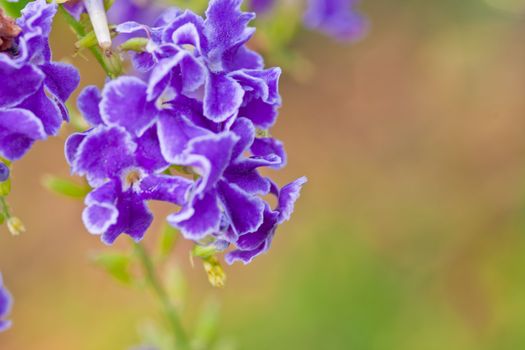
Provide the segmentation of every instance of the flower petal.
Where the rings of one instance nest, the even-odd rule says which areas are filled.
[[[7,159],[14,160],[21,158],[29,149],[35,140],[46,138],[46,134],[41,121],[30,111],[22,109],[0,109],[0,154]]]
[[[303,185],[307,182],[307,177],[302,177],[285,186],[281,189],[279,194],[277,211],[279,212],[278,222],[279,224],[290,219],[292,213],[294,209],[295,202],[299,198],[301,189]]]
[[[118,212],[117,208],[112,204],[104,203],[99,204],[93,204],[85,208],[82,214],[82,219],[85,226],[88,231],[92,234],[100,235],[108,230],[110,226],[117,222]]]
[[[18,67],[12,62],[9,60],[8,55],[0,54],[0,77],[2,77],[2,82],[0,85],[0,108],[5,107],[11,107],[18,104],[37,91],[41,86],[45,76],[41,71],[31,65],[25,65]]]
[[[143,179],[140,184],[140,187],[143,198],[149,200],[154,200],[165,201],[179,205],[181,205],[185,203],[187,199],[187,194],[189,189],[193,182],[187,179],[178,176],[160,175],[150,175]]]
[[[218,182],[218,191],[221,202],[236,234],[239,235],[254,231],[261,225],[263,220],[264,203],[260,198],[248,194],[235,185],[223,181]]]
[[[80,175],[87,175],[88,181],[93,185],[101,184],[105,179],[119,176],[122,170],[134,165],[134,152],[138,146],[132,140],[130,135],[124,129],[117,127],[110,127],[100,126],[91,131],[81,143],[77,151],[77,155],[74,160],[72,167],[73,171]]]
[[[195,240],[201,239],[215,232],[219,229],[221,218],[221,212],[218,205],[216,193],[214,191],[210,191],[200,198],[198,197],[194,197],[190,204],[179,212],[168,216],[168,222],[173,226],[179,229],[185,238]]]
[[[238,139],[235,134],[228,132],[216,135],[215,134],[193,139],[185,153],[183,165],[192,166],[198,171],[201,176],[198,192],[204,192],[213,188],[220,178],[230,162],[233,148]]]
[[[181,157],[183,152],[187,147],[190,141],[198,137],[203,136],[209,133],[208,131],[195,125],[183,115],[179,115],[166,113],[163,113],[159,116],[158,129],[160,148],[165,159],[169,162],[175,164],[181,161]],[[178,114],[182,111],[178,110]]]
[[[149,129],[136,141],[137,145],[136,156],[136,161],[139,166],[144,169],[152,172],[166,168],[168,164],[164,159],[162,155],[159,142],[159,138],[157,134],[157,128],[154,126]]]
[[[243,0],[211,0],[206,13],[205,30],[205,34],[208,39],[210,49],[208,53],[208,57],[212,65],[221,67],[224,54],[233,48],[237,48],[246,42],[253,35],[254,29],[247,27],[248,22],[255,18],[255,14],[242,12],[239,8]]]
[[[237,247],[242,250],[252,250],[258,247],[268,239],[272,237],[274,233],[277,226],[278,219],[278,213],[270,210],[267,207],[264,212],[264,217],[263,222],[258,229],[253,232],[248,233],[240,236],[236,243]]]
[[[105,123],[109,125],[118,125],[123,127],[131,133],[140,136],[156,121],[156,111],[155,106],[146,100],[146,94],[147,84],[138,78],[129,76],[123,76],[106,84],[102,93],[102,101],[100,107],[101,116]]]
[[[281,168],[285,166],[287,162],[287,158],[283,143],[275,138],[256,138],[252,144],[250,149],[253,155],[257,157],[266,158],[269,156],[274,155],[279,157],[280,161],[279,163],[272,165],[267,165],[273,168]]]
[[[128,191],[121,194],[118,198],[116,206],[119,214],[118,215],[117,222],[102,234],[102,241],[107,244],[112,244],[119,235],[123,233],[127,234],[136,241],[140,241],[153,220],[153,216],[140,196],[132,191]]]
[[[96,126],[103,123],[100,113],[100,104],[102,99],[99,88],[93,85],[85,87],[78,97],[77,102],[77,107],[83,116],[86,121],[92,126]]]
[[[210,73],[205,86],[204,109],[204,115],[209,119],[217,123],[225,121],[236,113],[241,105],[244,93],[244,91],[239,83],[223,74],[218,74]]]
[[[68,99],[74,90],[78,87],[80,80],[80,76],[77,69],[73,66],[68,64],[57,62],[51,62],[41,66],[42,71],[46,74],[45,83],[47,89],[63,103]]]
[[[58,106],[58,105],[51,101],[44,91],[42,86],[32,95],[20,103],[17,107],[29,110],[30,111],[41,120],[45,131],[48,135],[57,135],[63,120],[61,111]]]
[[[268,245],[266,241],[256,248],[252,250],[241,250],[237,249],[227,253],[225,256],[225,260],[230,266],[236,261],[242,261],[245,265],[249,263],[257,256],[264,252],[268,250]]]

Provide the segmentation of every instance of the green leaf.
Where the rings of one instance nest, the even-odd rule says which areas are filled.
[[[173,265],[169,265],[166,269],[163,276],[163,280],[165,285],[166,291],[169,297],[178,309],[182,309],[184,305],[186,299],[188,288],[187,282],[181,269]]]
[[[3,8],[10,17],[16,18],[20,16],[21,11],[26,5],[29,1],[30,0],[21,0],[17,2],[9,2],[5,0],[0,0],[0,8]]]
[[[220,303],[214,298],[208,298],[203,305],[196,323],[195,328],[192,347],[194,349],[210,349],[217,337],[220,317]]]
[[[130,271],[130,268],[132,260],[131,255],[120,252],[102,252],[95,254],[92,258],[93,262],[97,265],[101,267],[113,277],[117,280],[125,284],[129,284],[133,281],[133,277]]]
[[[11,178],[10,178],[3,182],[0,182],[0,196],[5,197],[11,192]]]
[[[52,192],[63,195],[68,197],[77,198],[83,198],[91,191],[90,187],[86,185],[81,185],[67,179],[56,177],[52,175],[45,175],[42,182],[45,187]]]
[[[165,260],[169,256],[173,250],[176,244],[178,236],[177,230],[168,224],[164,224],[164,225],[160,234],[158,242],[158,256],[161,260]]]
[[[175,345],[175,341],[174,337],[156,322],[152,320],[145,320],[139,327],[139,335],[143,346],[152,346],[156,349],[163,350],[171,350],[176,349]]]

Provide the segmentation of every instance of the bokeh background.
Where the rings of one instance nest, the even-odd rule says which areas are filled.
[[[281,86],[284,104],[274,134],[285,141],[290,161],[286,170],[272,174],[282,185],[304,174],[310,177],[291,221],[280,228],[271,251],[248,266],[229,266],[226,289],[211,288],[200,264],[190,265],[187,244],[181,243],[166,268],[186,274],[185,288],[173,292],[182,300],[185,323],[190,329],[203,302],[212,298],[222,306],[218,333],[225,348],[232,344],[238,349],[466,350],[471,349],[525,350],[525,2],[518,0],[364,0],[361,9],[370,19],[371,29],[366,38],[355,45],[342,45],[315,33],[301,32],[292,45],[312,68],[302,76],[285,74]],[[9,199],[16,214],[23,218],[29,231],[19,238],[0,231],[0,263],[4,277],[16,299],[12,330],[0,335],[0,350],[105,350],[126,349],[139,342],[140,331],[149,328],[143,318],[159,319],[157,306],[147,291],[118,284],[89,260],[90,253],[103,250],[131,248],[124,238],[113,248],[106,248],[80,224],[82,203],[51,194],[40,185],[45,174],[70,176],[63,155],[64,135],[39,144],[14,169],[14,190]],[[83,70],[82,84],[103,84],[103,76],[89,56],[72,58],[74,37],[60,19],[55,25],[52,38],[56,56],[75,62]],[[159,214],[146,242],[155,245],[156,232],[169,208],[153,205]]]

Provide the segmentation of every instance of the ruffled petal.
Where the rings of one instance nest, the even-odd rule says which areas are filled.
[[[76,157],[72,163],[72,168],[74,172],[80,175],[87,175],[88,181],[93,185],[101,184],[105,179],[119,177],[122,170],[134,165],[134,153],[137,147],[129,135],[124,129],[117,127],[111,127],[99,126],[88,134],[80,144],[76,153]]]
[[[260,198],[248,194],[235,185],[230,184],[224,181],[220,181],[218,184],[218,193],[222,204],[234,230],[237,235],[241,235],[255,230],[262,224],[264,207],[264,203]]]
[[[89,131],[86,132],[78,133],[71,134],[66,141],[65,146],[65,156],[67,161],[70,166],[73,164],[78,148],[86,136],[88,135]]]
[[[146,94],[147,84],[138,78],[129,76],[123,76],[106,84],[103,91],[100,109],[101,116],[105,123],[109,125],[118,125],[123,127],[131,133],[140,136],[150,127],[155,123],[157,113],[154,104],[150,103],[146,100]]]
[[[160,170],[165,168],[169,165],[164,159],[162,155],[159,142],[159,138],[157,134],[157,127],[154,126],[149,129],[136,141],[137,145],[136,156],[136,161],[139,166],[144,169],[152,172]]]
[[[224,121],[236,114],[242,103],[244,91],[239,83],[223,74],[218,74],[210,73],[205,85],[204,110],[204,115],[211,120],[217,123]]]
[[[31,65],[26,65],[19,67],[9,60],[8,56],[0,54],[0,77],[2,78],[2,82],[0,85],[0,108],[11,107],[17,105],[40,89],[44,80],[45,76],[39,69]]]
[[[181,165],[193,166],[198,173],[202,176],[198,186],[198,192],[205,192],[213,188],[220,178],[230,162],[233,148],[238,139],[236,135],[225,131],[224,133],[216,135],[215,134],[193,139],[185,153],[184,160]]]
[[[252,250],[241,250],[237,249],[227,253],[225,256],[225,261],[230,265],[237,261],[241,261],[245,264],[249,264],[255,257],[267,251],[268,249],[268,245],[266,241],[256,248]]]
[[[46,95],[42,87],[16,107],[26,109],[34,113],[41,121],[45,131],[49,135],[57,135],[63,120],[61,111],[58,106]]]
[[[21,158],[29,149],[33,143],[37,140],[46,138],[46,134],[41,121],[30,111],[23,109],[0,109],[0,154],[7,159],[14,160]]]
[[[303,185],[307,182],[307,177],[302,177],[285,186],[281,189],[279,194],[277,211],[279,212],[278,221],[279,224],[290,219],[292,213],[294,209],[295,202],[299,198],[301,189]]]
[[[136,241],[140,241],[153,220],[153,216],[140,196],[132,191],[128,191],[121,194],[118,198],[116,206],[118,211],[118,216],[117,221],[114,225],[110,226],[108,230],[103,233],[102,237],[102,241],[107,244],[112,244],[119,235],[123,233],[127,234]]]
[[[77,102],[77,108],[82,114],[85,120],[92,126],[96,126],[103,123],[100,113],[100,103],[102,99],[99,88],[95,86],[87,86],[83,90],[78,97]]]
[[[241,250],[253,250],[258,248],[263,243],[268,239],[272,237],[274,233],[277,226],[278,218],[278,213],[270,210],[267,207],[264,212],[264,218],[263,222],[257,230],[240,236],[235,244]]]
[[[254,28],[248,28],[247,24],[255,17],[255,13],[246,13],[241,11],[240,6],[243,0],[211,0],[206,13],[205,30],[205,34],[208,39],[209,47],[208,58],[210,62],[217,70],[221,70],[223,65],[222,61],[226,52],[231,51],[232,48],[236,48],[248,41],[253,34]]]
[[[282,142],[274,138],[256,138],[251,146],[250,150],[254,156],[262,158],[266,158],[273,155],[278,156],[281,162],[267,166],[274,168],[281,168],[285,166],[287,162],[287,156]]]
[[[180,45],[188,44],[194,46],[199,51],[206,51],[208,46],[207,39],[204,33],[204,22],[201,17],[189,11],[185,11],[184,13],[180,14],[171,20],[165,27],[162,34],[162,38],[163,42],[168,42]]]
[[[195,240],[199,240],[219,230],[221,218],[221,212],[218,203],[216,194],[214,191],[210,191],[200,198],[195,196],[188,205],[179,212],[168,216],[168,221],[171,225],[180,230],[185,238]]]
[[[193,182],[187,179],[181,177],[165,175],[150,175],[143,179],[140,184],[141,193],[144,199],[153,200],[165,201],[179,205],[184,204],[187,200],[189,190]]]
[[[12,309],[13,299],[11,295],[4,285],[3,282],[2,276],[0,273],[0,332],[7,330],[11,325],[11,321],[6,319]]]
[[[265,102],[261,99],[257,98],[251,98],[244,102],[238,113],[239,117],[245,117],[249,119],[258,127],[262,129],[268,129],[272,127],[275,123],[277,118],[278,113],[277,109],[277,105]]]
[[[239,140],[236,144],[232,153],[232,160],[235,160],[241,156],[253,143],[255,139],[255,128],[250,120],[243,118],[238,118],[232,126],[230,130],[238,136]]]
[[[68,99],[74,90],[78,87],[80,80],[80,76],[77,69],[73,66],[68,64],[57,62],[52,62],[45,64],[40,67],[46,75],[44,83],[47,89],[63,103]]]
[[[181,156],[191,140],[208,134],[208,131],[195,125],[183,115],[178,114],[183,111],[178,111],[177,114],[162,113],[159,118],[158,129],[160,148],[165,159],[169,162],[175,164],[181,161]]]

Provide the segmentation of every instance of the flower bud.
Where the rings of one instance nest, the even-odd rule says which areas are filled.
[[[208,280],[213,287],[224,287],[226,279],[226,275],[224,271],[217,258],[214,256],[204,260],[203,261],[204,268],[208,276]]]
[[[7,225],[9,232],[13,235],[18,235],[25,232],[26,230],[24,225],[22,221],[17,217],[9,217],[7,221]]]
[[[2,163],[0,163],[0,182],[4,182],[8,180],[9,178],[10,172],[9,168],[6,164]]]
[[[100,47],[105,51],[110,49],[112,41],[109,29],[108,22],[103,2],[102,0],[84,0],[84,4],[88,13],[97,39]]]

